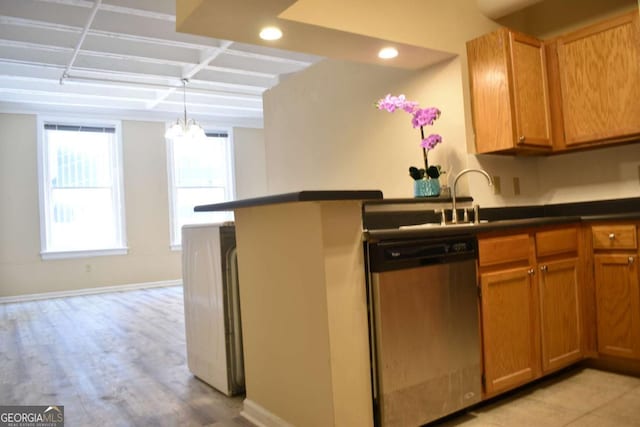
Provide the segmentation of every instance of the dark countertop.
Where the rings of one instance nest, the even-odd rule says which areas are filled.
[[[367,240],[393,240],[408,239],[439,236],[472,235],[491,231],[559,224],[580,222],[582,217],[574,216],[564,216],[562,217],[544,217],[521,219],[505,220],[501,220],[489,222],[482,222],[478,224],[469,224],[449,225],[441,226],[437,223],[432,226],[423,226],[419,225],[406,227],[385,229],[365,230],[364,235]]]
[[[497,208],[486,208],[480,210],[481,224],[449,225],[439,226],[439,216],[432,211],[418,212],[377,213],[369,214],[365,213],[364,223],[365,227],[364,235],[367,240],[390,240],[420,238],[436,236],[473,235],[486,232],[516,228],[523,228],[568,223],[616,220],[640,220],[640,198],[620,199],[548,205],[524,206]],[[416,224],[416,226],[398,227],[406,224]],[[435,225],[420,226],[425,223],[435,223]]]
[[[413,205],[439,203],[451,203],[453,199],[449,196],[442,196],[430,197],[399,198],[386,198],[378,200],[369,200],[365,203],[367,206],[396,204],[401,205],[406,205],[411,204]],[[458,203],[468,202],[472,202],[473,198],[469,196],[460,196],[456,198]]]
[[[253,198],[232,201],[213,204],[196,206],[193,210],[197,212],[212,211],[228,211],[240,208],[252,207],[291,202],[324,201],[365,200],[379,200],[383,199],[383,193],[379,190],[340,190],[332,191],[328,190],[326,191],[303,191]]]
[[[624,220],[640,220],[640,198],[632,198],[544,205],[519,206],[499,208],[481,208],[480,213],[481,224],[439,225],[439,216],[431,209],[423,209],[420,204],[429,203],[448,203],[450,198],[383,199],[381,190],[329,190],[327,191],[302,191],[199,206],[195,207],[194,211],[226,211],[243,208],[283,203],[317,201],[363,200],[363,209],[364,237],[368,240],[376,240],[407,239],[451,235],[468,235],[500,230],[589,221]],[[418,210],[390,212],[366,211],[369,206],[386,205],[413,205]],[[473,201],[471,198],[460,198],[459,201]],[[432,223],[426,227],[422,225],[426,223]],[[459,218],[463,217],[459,210]]]

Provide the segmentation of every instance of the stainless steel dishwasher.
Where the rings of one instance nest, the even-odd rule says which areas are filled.
[[[374,403],[376,414],[376,425],[384,427],[399,426],[408,427],[419,426],[479,402],[481,397],[481,363],[476,278],[477,241],[473,236],[371,243],[367,245],[370,275],[369,288],[372,351],[371,355],[374,374]]]

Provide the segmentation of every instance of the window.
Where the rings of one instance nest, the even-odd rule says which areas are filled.
[[[230,138],[228,132],[206,132],[207,137],[202,139],[184,138],[177,138],[168,140],[168,160],[171,213],[171,247],[178,250],[181,246],[181,230],[183,225],[220,222],[232,220],[234,215],[230,212],[194,212],[193,208],[198,205],[209,204],[227,201],[234,198],[233,187],[232,154]]]
[[[126,253],[122,184],[120,122],[101,122],[50,120],[39,118],[38,161],[40,191],[41,247],[43,259],[116,254]]]

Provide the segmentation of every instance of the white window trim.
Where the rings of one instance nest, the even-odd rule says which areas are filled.
[[[41,257],[42,260],[60,259],[101,256],[120,255],[126,255],[128,251],[126,231],[126,214],[124,199],[124,186],[121,121],[120,120],[79,117],[37,115],[37,159],[39,200]],[[47,240],[47,215],[46,208],[49,203],[48,194],[45,190],[48,172],[44,160],[44,127],[45,123],[76,125],[88,125],[113,126],[115,130],[115,149],[114,158],[115,196],[119,203],[119,209],[116,216],[118,222],[117,227],[122,247],[73,251],[56,251],[46,250]]]
[[[58,259],[79,258],[87,257],[106,256],[123,255],[127,255],[129,249],[125,248],[115,248],[111,249],[90,250],[74,251],[57,251],[41,252],[41,258],[44,260],[54,260]]]
[[[182,251],[182,243],[173,243],[173,237],[175,234],[175,216],[176,218],[174,199],[175,201],[175,177],[173,171],[174,159],[171,139],[166,138],[167,176],[168,180],[169,224],[169,242],[171,251]],[[235,171],[235,154],[233,134],[232,128],[221,126],[205,126],[205,133],[226,132],[228,140],[227,163],[229,167],[227,170],[229,186],[229,199],[234,199],[236,194]],[[165,130],[169,128],[174,122],[167,122]]]

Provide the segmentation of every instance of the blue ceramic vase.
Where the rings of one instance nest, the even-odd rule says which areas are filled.
[[[438,179],[425,178],[417,180],[414,180],[414,197],[436,197],[440,195],[440,184]]]

